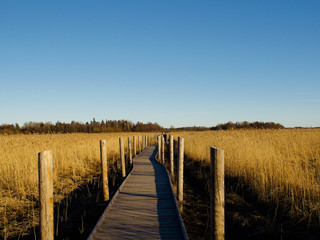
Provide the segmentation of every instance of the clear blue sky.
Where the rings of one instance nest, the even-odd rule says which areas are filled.
[[[143,0],[85,1],[76,0],[52,1],[32,1],[0,0],[0,123],[23,123],[29,121],[69,122],[73,120],[84,122],[94,119],[99,121],[107,119],[116,120],[123,119],[146,122],[157,122],[164,127],[197,125],[210,126],[229,121],[275,121],[288,127],[297,126],[320,126],[320,0],[303,1],[265,0],[201,1]]]

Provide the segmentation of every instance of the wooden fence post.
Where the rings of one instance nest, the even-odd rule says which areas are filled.
[[[210,237],[211,240],[223,240],[225,236],[225,212],[224,208],[225,202],[224,176],[224,152],[222,149],[211,147],[210,150],[210,179],[211,177],[210,186],[210,206],[211,204],[210,213],[211,230]]]
[[[140,136],[138,136],[138,144],[137,145],[139,146],[137,146],[139,153],[141,152],[140,147]]]
[[[122,167],[122,177],[125,177],[126,176],[125,161],[124,149],[124,145],[123,138],[119,138],[120,148],[121,165]]]
[[[173,143],[173,135],[170,135],[170,148],[169,153],[170,151],[170,172],[173,177],[174,175],[174,158]]]
[[[48,151],[43,151],[38,154],[38,163],[39,185],[39,190],[40,212],[40,236],[41,240],[54,240],[54,234],[53,199],[53,154],[51,150]]]
[[[142,136],[142,151],[145,147],[144,136]]]
[[[163,135],[162,134],[161,144],[162,146],[161,147],[162,155],[161,153],[162,159],[162,164],[166,163],[165,162],[165,153],[164,155],[165,147],[165,140]]]
[[[178,202],[180,202],[180,211],[184,210],[183,209],[183,203],[182,205],[183,199],[183,183],[184,157],[184,138],[180,137],[178,137],[178,175],[177,194]]]
[[[131,140],[129,136],[128,139],[128,154],[130,166],[132,165],[132,153]]]
[[[133,156],[135,157],[137,154],[136,142],[136,138],[137,137],[133,136]]]
[[[148,145],[148,135],[145,136],[146,148]]]
[[[109,194],[108,177],[108,170],[107,155],[107,151],[106,140],[100,140],[100,155],[101,163],[102,179],[103,191],[104,201],[108,201],[109,199]]]
[[[158,160],[160,163],[162,158],[161,155],[161,135],[158,135]]]

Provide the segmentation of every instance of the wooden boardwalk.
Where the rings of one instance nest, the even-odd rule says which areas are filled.
[[[168,239],[188,239],[180,214],[177,207],[176,201],[169,178],[168,173],[164,166],[159,163],[154,159],[157,152],[156,146],[149,146],[144,151],[134,158],[134,167],[131,173],[127,178],[111,201],[88,239]]]

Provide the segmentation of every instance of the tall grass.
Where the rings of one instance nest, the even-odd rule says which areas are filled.
[[[173,133],[177,136],[185,137],[185,154],[192,159],[209,162],[210,146],[214,146],[224,149],[225,153],[225,167],[227,176],[236,179],[252,193],[260,202],[279,206],[297,222],[304,221],[314,224],[320,225],[320,129],[292,129],[290,130],[233,130],[229,131],[185,132]]]
[[[54,201],[58,202],[84,182],[89,181],[94,176],[100,173],[100,159],[99,139],[107,139],[108,158],[110,162],[115,162],[119,157],[119,137],[124,137],[125,146],[127,143],[127,137],[134,135],[142,137],[143,133],[136,134],[128,133],[109,133],[107,134],[62,134],[30,135],[18,135],[6,136],[0,135],[0,237],[4,238],[22,235],[31,227],[37,226],[38,221],[38,152],[49,149],[53,150],[54,192]],[[142,138],[140,137],[140,147],[142,144]]]

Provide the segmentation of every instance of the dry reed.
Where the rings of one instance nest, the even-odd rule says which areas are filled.
[[[226,175],[239,180],[244,185],[263,203],[277,205],[283,208],[298,222],[305,221],[310,224],[320,225],[320,129],[287,129],[285,130],[242,130],[220,131],[192,132],[181,132],[172,134],[185,138],[185,152],[187,156],[195,160],[203,160],[209,162],[209,151],[210,145],[224,149],[225,153],[225,161]]]
[[[107,139],[108,158],[110,162],[119,160],[119,137],[137,136],[146,135],[143,133],[108,133],[106,134],[56,134],[34,135],[14,135],[8,136],[0,135],[0,238],[6,238],[23,236],[27,230],[38,225],[38,152],[46,150],[53,150],[54,172],[54,201],[59,202],[69,193],[85,182],[91,180],[93,176],[100,174],[100,170],[99,139]],[[142,138],[140,137],[140,146],[142,146]]]

